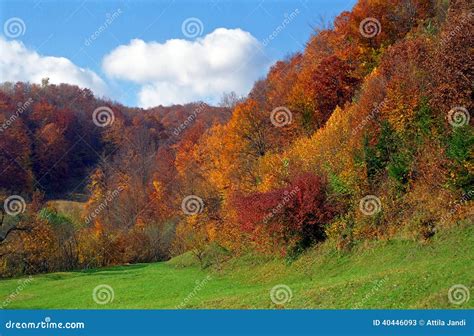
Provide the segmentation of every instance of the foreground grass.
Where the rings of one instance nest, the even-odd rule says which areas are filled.
[[[86,271],[56,273],[36,276],[11,301],[5,308],[105,308],[109,309],[128,308],[174,308],[178,306],[189,308],[400,308],[474,308],[474,227],[470,225],[437,234],[429,244],[398,240],[374,243],[370,246],[360,247],[351,253],[341,254],[327,244],[312,250],[290,265],[279,259],[266,260],[250,256],[234,259],[226,263],[220,271],[201,270],[187,254],[165,263],[141,264]],[[460,305],[451,304],[448,299],[448,289],[457,284],[462,284],[471,290],[471,299]],[[270,300],[270,290],[277,284],[287,285],[291,290],[293,299],[278,307]],[[104,305],[97,304],[92,297],[93,288],[103,284],[111,286],[114,291],[114,301]],[[22,279],[0,280],[0,306],[19,286]]]

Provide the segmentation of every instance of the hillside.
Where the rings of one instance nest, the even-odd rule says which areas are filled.
[[[31,200],[35,192],[43,194],[45,199],[64,198],[70,200],[87,200],[88,193],[89,176],[106,156],[110,162],[113,156],[119,154],[118,145],[115,132],[107,127],[113,125],[120,129],[122,140],[132,141],[135,126],[139,126],[148,133],[153,134],[154,145],[165,150],[186,138],[188,132],[200,134],[216,123],[226,122],[230,115],[230,109],[223,107],[213,107],[203,103],[196,103],[148,109],[126,107],[116,102],[95,97],[90,90],[67,84],[55,85],[44,79],[42,85],[21,82],[13,83],[8,82],[0,84],[0,133],[5,136],[0,137],[0,191],[13,192]]]
[[[221,270],[211,268],[202,271],[192,256],[184,255],[166,262],[151,264],[141,264],[75,272],[65,272],[34,276],[13,299],[5,308],[55,308],[68,309],[87,308],[91,309],[188,308],[350,308],[474,308],[474,300],[466,301],[459,305],[451,303],[448,298],[449,288],[457,284],[473,286],[472,269],[474,265],[474,227],[466,224],[441,234],[427,245],[400,239],[383,242],[372,242],[359,247],[350,253],[341,253],[328,244],[310,250],[295,263],[288,265],[281,259],[265,259],[249,256],[234,259],[224,264]],[[92,296],[93,290],[100,285],[109,285],[113,290],[113,300],[104,305],[95,303]],[[0,298],[6,300],[25,279],[14,279],[0,281]],[[281,304],[274,304],[270,297],[271,288],[281,283],[291,289],[291,300],[286,302],[290,296],[279,296]],[[103,302],[110,300],[112,296],[104,293]]]
[[[359,0],[350,11],[341,12],[330,25],[314,29],[301,49],[272,64],[264,77],[255,82],[245,98],[233,93],[224,94],[219,108],[200,102],[148,109],[132,108],[93,96],[90,90],[64,84],[3,83],[0,88],[0,205],[0,278],[37,277],[22,294],[29,299],[13,301],[11,306],[50,307],[91,307],[90,291],[100,284],[112,286],[117,297],[111,307],[173,307],[200,277],[216,277],[202,291],[203,297],[191,305],[202,307],[270,307],[268,291],[280,283],[293,289],[293,299],[287,307],[450,307],[445,292],[455,285],[468,292],[472,286],[472,242],[474,181],[473,72],[474,19],[470,0]],[[0,281],[5,293],[15,288],[15,280]],[[138,54],[155,68],[161,60]],[[185,45],[205,43],[205,37],[181,43]],[[213,49],[208,62],[221,54]],[[237,76],[238,67],[224,76]],[[190,267],[174,267],[186,261]]]

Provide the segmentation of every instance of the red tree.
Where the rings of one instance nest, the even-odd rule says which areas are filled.
[[[306,246],[313,242],[325,240],[324,226],[334,217],[336,208],[328,201],[326,191],[326,181],[321,177],[308,172],[294,179],[288,187],[263,193],[255,193],[247,196],[237,195],[234,199],[234,203],[238,212],[238,218],[243,230],[252,232],[262,225],[267,225],[270,233],[281,233],[286,242],[293,240],[303,242]]]

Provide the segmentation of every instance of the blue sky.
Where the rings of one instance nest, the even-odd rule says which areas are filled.
[[[323,21],[331,21],[340,12],[351,9],[355,2],[351,0],[277,1],[180,1],[176,0],[150,1],[71,1],[21,0],[0,2],[0,21],[3,27],[2,36],[2,53],[7,55],[7,60],[0,64],[0,80],[23,80],[38,81],[39,76],[44,76],[44,71],[51,71],[52,81],[68,81],[81,86],[91,86],[96,93],[106,95],[127,105],[145,107],[162,103],[166,105],[200,99],[215,103],[220,86],[226,91],[234,90],[244,95],[252,82],[263,75],[271,63],[303,48],[309,37],[313,28]],[[21,19],[20,34],[6,31],[11,18]],[[183,23],[188,19],[197,24],[197,33],[183,31]],[[234,47],[244,51],[234,58]],[[193,77],[201,85],[189,84]],[[215,62],[209,65],[208,58],[216,58]],[[180,40],[175,43],[166,43],[171,39]],[[58,57],[66,58],[70,63],[66,63]],[[137,57],[141,53],[147,57]],[[273,39],[267,39],[273,33]]]

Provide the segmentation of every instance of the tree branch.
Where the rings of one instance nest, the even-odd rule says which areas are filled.
[[[26,227],[12,226],[5,231],[7,232],[0,232],[0,244],[2,244],[7,238],[9,234],[15,231],[26,231],[30,232],[31,231],[31,227]]]

